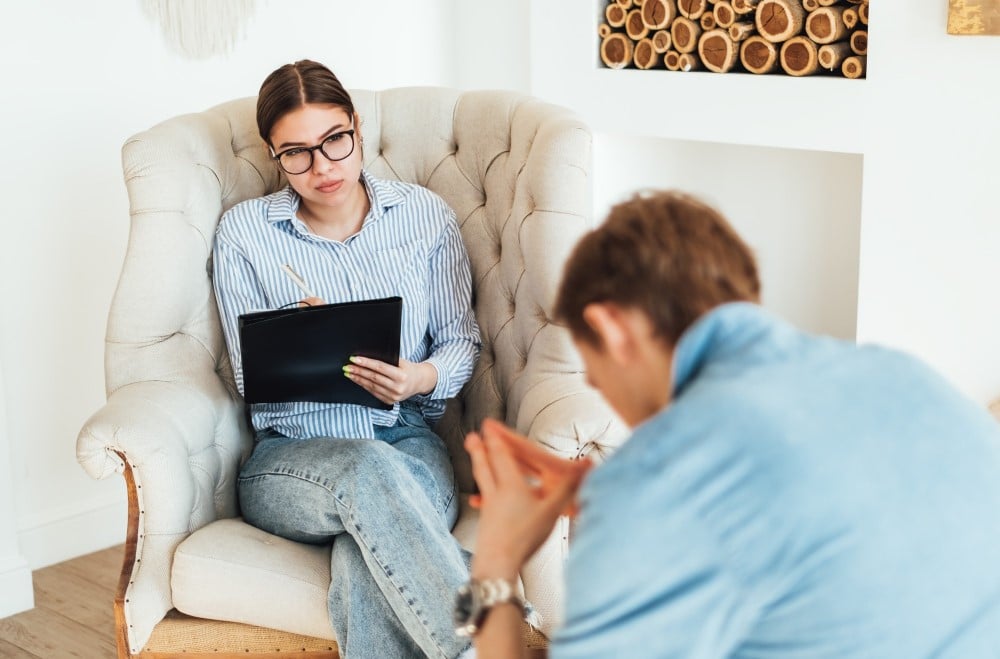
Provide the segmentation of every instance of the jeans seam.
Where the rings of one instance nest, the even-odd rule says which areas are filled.
[[[320,487],[333,495],[333,491],[330,485],[325,481],[315,480],[292,471],[278,470],[270,470],[248,475],[238,475],[237,482],[249,481],[268,476],[286,476],[300,480]]]
[[[444,505],[444,509],[442,510],[442,514],[447,515],[450,507],[456,496],[457,491],[457,487],[453,487],[450,495],[446,501]]]
[[[347,518],[355,531],[350,535],[358,542],[371,554],[387,579],[396,589],[409,609],[427,633],[442,658],[448,659],[448,656],[440,645],[440,641],[419,612],[400,588],[400,584],[393,577],[395,573],[390,572],[388,568],[372,549],[371,545],[353,518],[353,507],[347,504],[339,497],[331,491],[331,495],[338,504],[345,507],[349,513]]]

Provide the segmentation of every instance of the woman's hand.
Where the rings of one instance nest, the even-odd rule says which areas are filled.
[[[576,493],[592,464],[588,459],[572,461],[560,459],[496,421],[488,419],[483,422],[483,434],[469,433],[465,445],[471,456],[474,475],[480,490],[477,505],[481,510],[472,574],[476,578],[516,578],[525,562],[548,537],[557,518],[562,514],[574,514]]]
[[[382,401],[390,405],[406,400],[417,394],[431,393],[437,385],[437,369],[431,364],[424,362],[416,363],[400,358],[398,366],[368,358],[356,356],[350,358],[351,364],[344,367],[344,375]]]

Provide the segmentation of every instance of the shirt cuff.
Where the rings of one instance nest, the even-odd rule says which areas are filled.
[[[449,398],[449,382],[446,369],[436,361],[433,356],[424,361],[434,367],[437,373],[437,378],[435,387],[429,394],[425,394],[429,400],[440,400]]]

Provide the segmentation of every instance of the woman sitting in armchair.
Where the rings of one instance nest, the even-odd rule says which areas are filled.
[[[468,559],[450,533],[459,513],[455,481],[446,445],[431,429],[449,397],[455,396],[471,375],[481,340],[471,305],[471,266],[453,212],[440,197],[420,186],[378,179],[363,170],[361,126],[350,97],[331,70],[316,62],[302,61],[277,68],[262,84],[257,104],[257,128],[290,184],[279,192],[236,205],[220,220],[214,248],[214,285],[237,386],[244,392],[238,317],[250,311],[299,303],[346,302],[400,295],[404,301],[398,365],[355,357],[344,375],[392,408],[387,411],[356,405],[303,402],[255,404],[250,407],[256,446],[238,476],[240,507],[247,523],[298,542],[333,543],[328,605],[340,650],[344,657],[456,657],[468,642],[454,635],[450,608],[457,588],[468,579]],[[289,266],[299,278],[298,287],[281,266]],[[303,285],[316,294],[303,300]]]

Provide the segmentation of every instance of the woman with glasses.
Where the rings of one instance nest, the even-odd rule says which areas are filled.
[[[214,286],[236,382],[243,393],[238,315],[295,304],[335,303],[398,296],[404,298],[399,364],[353,358],[344,375],[393,408],[385,410],[356,405],[303,402],[255,404],[249,409],[256,440],[253,453],[241,469],[237,486],[245,521],[271,533],[305,543],[332,543],[329,612],[342,657],[456,657],[468,643],[454,635],[451,612],[455,592],[468,578],[468,557],[449,533],[458,516],[457,492],[447,448],[430,428],[470,376],[480,348],[479,332],[471,307],[470,266],[453,211],[437,195],[419,186],[380,179],[363,170],[362,129],[350,97],[331,70],[316,62],[301,61],[278,68],[263,82],[257,102],[257,128],[277,165],[286,173],[288,186],[278,192],[233,206],[220,220],[214,247]],[[305,288],[315,294],[302,301]]]

